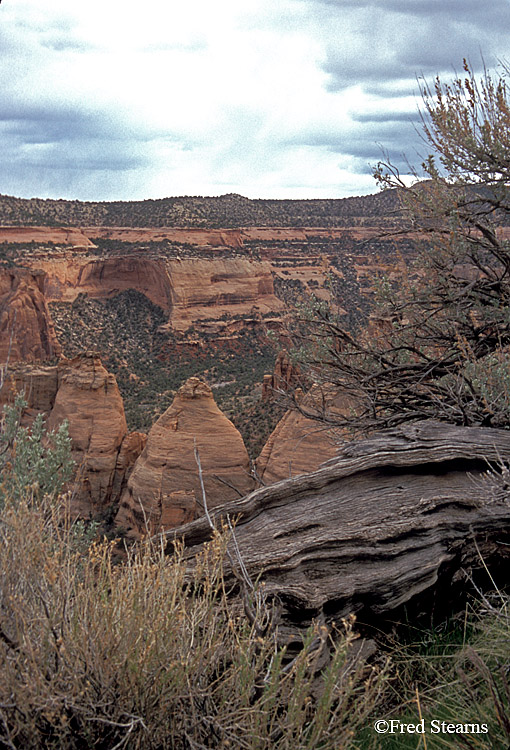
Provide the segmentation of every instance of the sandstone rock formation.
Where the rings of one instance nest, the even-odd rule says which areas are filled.
[[[296,623],[322,612],[339,619],[357,611],[364,621],[379,617],[435,589],[438,604],[451,601],[457,582],[459,593],[469,582],[469,572],[487,567],[494,572],[498,563],[502,578],[506,582],[510,557],[510,509],[508,483],[497,469],[510,462],[510,431],[490,428],[461,427],[431,421],[406,425],[344,446],[336,457],[318,471],[257,490],[241,500],[227,504],[211,513],[217,527],[227,515],[238,518],[234,534],[241,558],[253,581],[261,576],[267,596],[277,595],[283,606],[282,617]],[[174,537],[183,538],[191,559],[212,534],[209,525],[203,517],[169,534],[168,552],[172,554]],[[239,559],[234,544],[230,541],[231,559]],[[230,562],[226,561],[226,579],[232,580]],[[492,465],[497,470],[492,477],[486,471]]]
[[[121,444],[117,457],[110,498],[111,503],[117,505],[127,484],[128,479],[136,461],[141,454],[147,442],[147,434],[139,432],[132,432],[126,434]]]
[[[48,301],[73,302],[79,294],[84,293],[95,299],[106,299],[128,289],[139,291],[169,314],[169,327],[182,332],[199,320],[220,318],[226,314],[232,316],[283,312],[285,304],[275,296],[270,263],[243,258],[184,258],[180,260],[148,258],[143,255],[124,256],[99,259],[71,253],[60,253],[51,258],[31,258],[30,264],[45,271],[45,293]]]
[[[285,227],[255,227],[239,229],[224,228],[220,229],[202,228],[168,227],[157,228],[146,226],[134,227],[112,226],[51,227],[52,226],[0,226],[0,242],[51,244],[79,249],[95,248],[94,239],[107,239],[135,243],[159,242],[167,240],[171,242],[193,245],[213,250],[219,248],[240,249],[248,242],[259,241],[266,243],[283,242],[311,242],[315,240],[327,238],[341,240],[347,235],[365,240],[380,235],[382,230],[379,226],[371,227],[348,226],[323,229],[312,227],[293,228]],[[385,217],[380,217],[383,225]]]
[[[314,385],[304,397],[298,389],[296,395],[297,407],[287,411],[269,437],[256,462],[257,477],[266,485],[288,478],[314,471],[325,461],[335,456],[340,442],[345,442],[345,433],[334,425],[311,418],[306,414],[323,415],[329,419],[334,420],[335,413],[340,414],[353,406],[352,402],[331,386]]]
[[[76,463],[75,479],[70,483],[73,495],[71,508],[73,515],[88,518],[104,512],[110,505],[118,503],[133,465],[145,446],[146,434],[135,432],[128,434],[122,401],[114,375],[108,373],[95,353],[87,352],[71,360],[64,359],[54,366],[20,364],[10,367],[0,393],[0,407],[13,400],[16,393],[22,391],[29,404],[22,423],[29,427],[37,413],[41,413],[46,417],[48,429],[56,429],[64,419],[68,419],[73,459]]]
[[[123,496],[115,524],[134,536],[144,533],[147,526],[151,532],[178,525],[202,514],[202,495],[195,453],[195,444],[199,454],[208,506],[212,508],[231,499],[247,493],[254,487],[254,481],[250,475],[249,459],[241,435],[216,405],[210,387],[196,378],[190,378],[179,390],[172,404],[153,426],[149,433],[146,446],[136,463]]]
[[[19,392],[23,393],[29,409],[36,410],[48,416],[52,408],[58,388],[58,369],[56,365],[14,363],[8,367],[4,383],[0,392],[0,406],[13,401],[13,395]]]
[[[104,509],[110,501],[119,451],[127,432],[123,404],[114,375],[108,373],[95,353],[86,353],[72,360],[63,360],[59,365],[59,385],[54,405],[48,420],[48,429],[55,429],[66,418],[69,422],[69,433],[72,441],[73,457],[76,462],[78,484],[73,511],[82,516],[93,515]]]
[[[167,267],[171,285],[173,307],[170,320],[173,329],[184,331],[194,322],[201,319],[220,318],[224,315],[237,315],[274,313],[285,309],[284,303],[275,296],[270,263],[241,258],[213,259],[184,259],[180,261],[168,261]]]
[[[47,360],[60,355],[60,346],[57,340],[45,297],[43,292],[45,279],[45,273],[35,270],[0,268],[0,363],[20,361],[33,362]]]
[[[4,382],[0,390],[0,410],[6,403],[12,403],[17,393],[23,394],[28,405],[24,417],[24,424],[31,424],[36,415],[40,413],[47,417],[53,408],[58,388],[58,366],[36,365],[17,363],[9,366]]]
[[[291,362],[288,352],[283,349],[277,356],[274,369],[273,374],[264,376],[262,387],[262,401],[266,402],[272,400],[280,394],[284,394],[293,389],[300,384],[300,375],[299,368]]]
[[[144,294],[153,302],[168,312],[171,308],[171,299],[168,275],[163,261],[139,256],[125,256],[100,259],[86,255],[69,252],[54,253],[51,257],[35,257],[30,260],[31,266],[40,268],[46,272],[44,290],[48,302],[62,301],[73,302],[79,294],[85,294],[95,299],[107,299],[127,289],[135,289]]]
[[[86,227],[81,230],[91,238],[113,239],[125,242],[159,242],[166,240],[173,242],[190,244],[206,248],[240,248],[243,244],[243,231],[236,229],[197,229],[178,227],[163,227],[159,228],[137,227],[94,227]]]
[[[70,227],[29,226],[25,227],[19,226],[0,226],[0,242],[17,243],[25,243],[56,244],[76,248],[85,248],[94,247],[94,243],[78,228]]]

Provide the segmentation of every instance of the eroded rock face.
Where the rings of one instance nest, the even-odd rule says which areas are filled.
[[[129,476],[136,461],[142,452],[147,442],[147,434],[139,432],[132,432],[125,435],[118,454],[116,463],[111,495],[111,502],[118,502],[122,494],[126,487]]]
[[[53,407],[58,387],[57,365],[33,365],[21,363],[17,363],[9,366],[6,377],[0,392],[0,407],[13,401],[15,395],[19,392],[23,393],[28,405],[28,410],[48,415]]]
[[[264,375],[262,387],[262,401],[266,402],[274,399],[280,393],[286,393],[290,390],[294,389],[300,382],[300,375],[299,368],[291,362],[288,352],[283,350],[277,355],[273,375]]]
[[[254,481],[250,475],[249,458],[240,433],[216,405],[210,387],[196,378],[190,378],[179,390],[172,404],[151,428],[145,449],[137,461],[122,497],[116,525],[123,528],[132,536],[139,536],[148,528],[151,533],[184,523],[202,514],[202,495],[195,453],[195,444],[199,453],[208,505],[211,508],[247,493],[254,487]],[[221,479],[225,480],[229,485],[222,483]]]
[[[61,350],[57,340],[44,292],[45,273],[35,270],[1,268],[0,273],[0,363],[21,361],[32,362],[48,360],[59,355]]]
[[[323,408],[330,419],[336,413],[344,413],[353,406],[352,402],[332,387],[315,385],[304,397],[298,392],[297,399],[305,414],[296,409],[292,409],[286,412],[268,439],[256,462],[257,475],[266,486],[286,478],[294,477],[317,470],[323,462],[336,456],[339,444],[345,440],[345,433],[339,429],[305,415],[311,412],[319,415]]]
[[[225,315],[260,315],[283,312],[285,304],[275,296],[271,266],[267,262],[241,258],[185,258],[177,260],[160,260],[139,256],[119,257],[100,259],[62,253],[50,259],[34,258],[30,262],[45,271],[45,293],[48,301],[73,302],[80,293],[95,299],[106,299],[128,289],[135,289],[168,313],[168,328],[183,332],[199,320],[216,320]]]
[[[76,466],[76,492],[72,510],[78,515],[85,517],[94,515],[105,509],[111,501],[117,463],[122,443],[127,434],[127,428],[122,400],[117,385],[115,377],[104,368],[98,356],[93,353],[87,353],[70,360],[62,360],[58,367],[59,385],[54,404],[48,420],[49,429],[56,429],[66,418],[69,422],[69,432],[72,442],[72,451]]]
[[[31,265],[42,269],[46,272],[44,288],[46,297],[49,302],[61,301],[66,302],[73,302],[79,294],[85,294],[95,299],[106,299],[128,289],[135,289],[144,294],[155,304],[168,312],[171,308],[171,298],[169,282],[164,262],[153,259],[131,256],[98,259],[87,255],[65,252],[61,252],[45,258],[36,257],[30,260]]]
[[[65,245],[77,248],[82,248],[95,247],[94,243],[83,233],[81,229],[75,227],[23,226],[2,226],[0,229],[0,242],[19,243],[39,243],[43,244],[52,243]]]
[[[42,413],[50,430],[57,429],[64,419],[68,419],[73,459],[76,464],[75,478],[70,485],[73,494],[72,511],[74,516],[89,518],[105,511],[110,505],[118,503],[134,463],[144,448],[147,436],[139,432],[127,433],[123,404],[114,375],[108,373],[95,353],[85,353],[72,360],[64,359],[54,366],[19,364],[10,367],[0,392],[0,409],[7,403],[12,403],[16,394],[22,391],[28,404],[22,424],[29,427],[37,414]]]
[[[285,304],[275,296],[270,263],[237,258],[226,259],[184,259],[180,261],[168,261],[167,267],[171,283],[173,307],[170,322],[173,329],[183,331],[197,321],[205,319],[217,319],[225,315],[265,314],[284,311]]]
[[[243,240],[244,232],[238,229],[209,229],[174,227],[160,227],[156,228],[140,227],[104,227],[96,226],[83,228],[82,231],[90,237],[113,239],[130,242],[160,242],[166,240],[173,242],[190,244],[207,248],[239,248],[243,246]]]

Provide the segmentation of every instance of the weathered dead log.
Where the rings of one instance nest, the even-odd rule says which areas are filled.
[[[222,517],[238,518],[235,535],[242,559],[253,580],[260,574],[268,594],[277,594],[286,606],[287,617],[304,610],[313,614],[323,608],[340,616],[363,610],[372,614],[387,613],[434,586],[443,574],[450,576],[468,566],[483,566],[479,555],[510,555],[510,495],[503,480],[495,482],[487,471],[510,461],[510,431],[472,427],[460,427],[429,421],[385,431],[363,441],[350,443],[339,449],[339,455],[315,472],[259,489],[242,499],[217,508],[211,515],[217,525]],[[168,534],[170,552],[174,536],[183,537],[190,556],[212,535],[206,518],[201,518]]]

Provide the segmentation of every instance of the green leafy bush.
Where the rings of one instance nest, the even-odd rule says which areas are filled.
[[[61,491],[64,485],[71,477],[74,464],[71,455],[71,445],[67,422],[63,422],[56,431],[50,432],[45,429],[43,416],[38,414],[30,428],[21,426],[21,418],[27,403],[22,394],[18,394],[13,405],[5,405],[0,426],[0,505],[7,497],[18,502],[25,496],[28,490],[35,496],[40,497],[47,494],[56,497]]]

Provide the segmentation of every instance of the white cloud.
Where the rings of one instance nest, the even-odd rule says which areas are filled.
[[[369,168],[380,155],[380,144],[399,153],[413,148],[416,138],[411,121],[416,116],[415,75],[460,67],[462,56],[473,52],[475,39],[481,41],[489,65],[503,47],[506,0],[495,0],[483,14],[475,0],[247,0],[187,0],[186,4],[162,0],[93,0],[77,4],[64,0],[20,0],[0,5],[0,132],[2,137],[3,166],[0,193],[98,199],[159,197],[175,194],[219,194],[232,191],[255,197],[333,197],[374,190]]]

